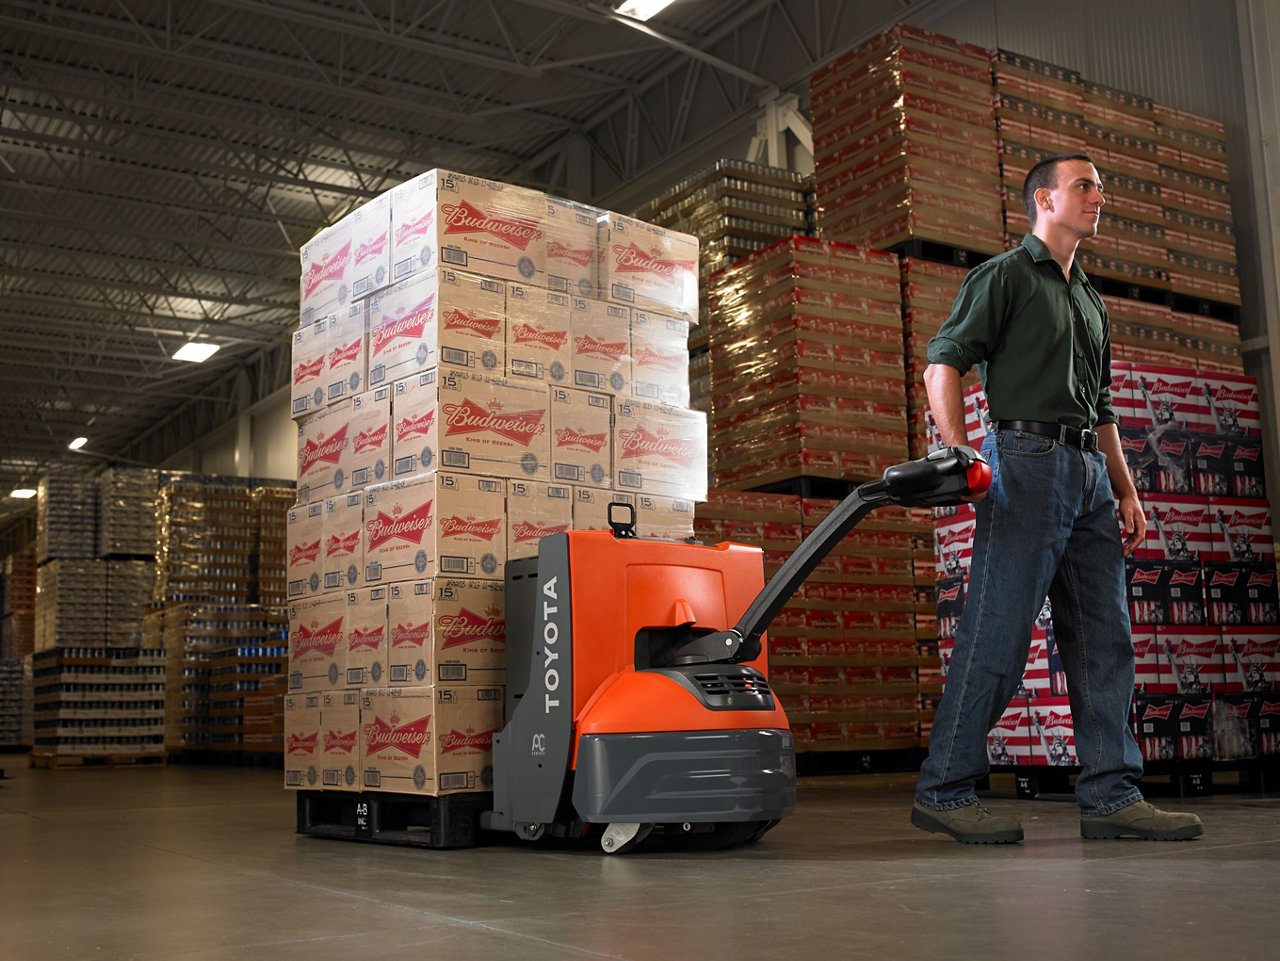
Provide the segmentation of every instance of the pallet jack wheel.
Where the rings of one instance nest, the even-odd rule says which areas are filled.
[[[621,822],[623,823],[610,823],[606,828],[601,838],[601,846],[606,854],[621,854],[633,849],[645,840],[654,828],[654,823]]]

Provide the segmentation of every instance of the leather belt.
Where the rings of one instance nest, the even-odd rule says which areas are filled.
[[[1079,448],[1086,451],[1096,451],[1098,447],[1098,437],[1095,431],[1088,429],[1078,429],[1065,425],[1023,420],[1001,420],[996,423],[997,429],[1018,431],[1048,437],[1060,443]]]

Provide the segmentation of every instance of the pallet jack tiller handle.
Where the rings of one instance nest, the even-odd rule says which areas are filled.
[[[938,449],[925,457],[886,468],[880,480],[866,482],[855,489],[827,516],[790,556],[748,608],[734,629],[703,636],[697,646],[711,660],[739,663],[756,659],[761,651],[761,637],[811,573],[865,515],[878,506],[951,506],[986,492],[991,482],[991,468],[978,452],[966,445]]]

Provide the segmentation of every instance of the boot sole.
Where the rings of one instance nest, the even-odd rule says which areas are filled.
[[[1015,830],[980,834],[968,834],[951,828],[939,819],[920,809],[912,807],[911,824],[927,832],[946,834],[961,843],[974,844],[1003,844],[1023,841],[1023,831],[1019,828]]]
[[[1088,820],[1081,820],[1081,838],[1092,840],[1133,839],[1153,841],[1179,841],[1195,839],[1203,834],[1203,824],[1192,824],[1172,831],[1159,831],[1145,830],[1122,825],[1090,824]]]

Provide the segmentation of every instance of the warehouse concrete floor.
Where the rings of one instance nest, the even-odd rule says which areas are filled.
[[[31,770],[22,756],[0,757],[9,777],[0,782],[0,957],[12,961],[59,959],[186,961],[467,958],[531,961],[604,958],[649,961],[787,958],[998,959],[1187,958],[1275,958],[1280,925],[1275,889],[1280,875],[1280,797],[1225,793],[1186,802],[1207,824],[1204,839],[1183,843],[1081,842],[1073,805],[1066,801],[992,800],[1023,818],[1028,840],[1020,845],[975,848],[916,831],[907,822],[912,777],[901,775],[805,779],[797,812],[757,844],[720,853],[601,855],[597,846],[570,849],[501,844],[465,850],[437,851],[323,840],[294,834],[294,797],[281,789],[279,772],[205,768]]]

